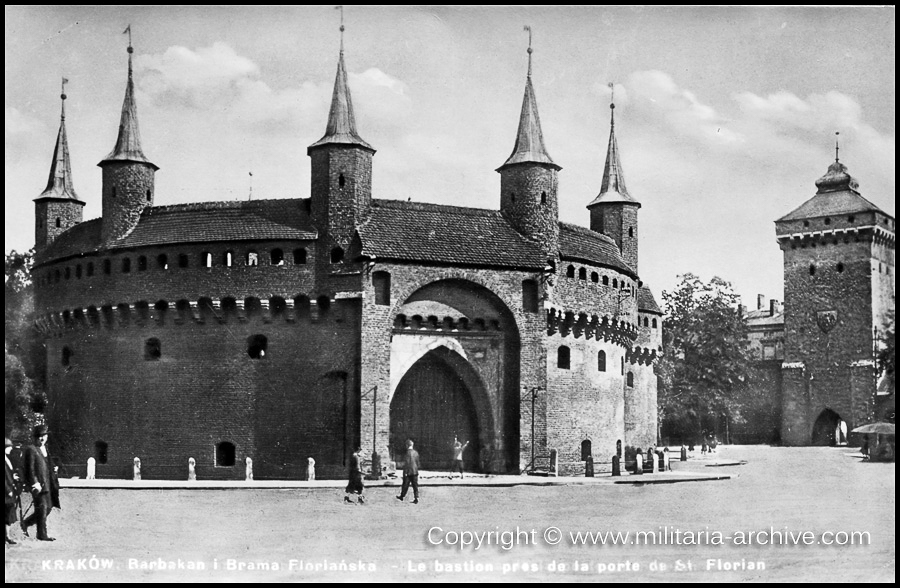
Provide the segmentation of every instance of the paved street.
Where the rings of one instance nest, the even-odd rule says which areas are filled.
[[[371,488],[366,506],[342,505],[342,491],[332,488],[184,490],[62,489],[63,511],[53,511],[48,525],[57,542],[43,543],[28,538],[6,549],[6,581],[197,581],[220,580],[245,581],[373,581],[433,579],[520,581],[770,581],[894,581],[895,572],[895,464],[862,463],[849,448],[720,447],[716,458],[725,461],[747,460],[745,465],[709,468],[710,461],[695,459],[686,467],[734,476],[727,480],[646,485],[606,484],[539,487],[425,486],[419,505],[395,500],[396,487]],[[578,532],[628,532],[627,545],[611,545],[612,537],[594,535],[578,546]],[[867,545],[823,545],[827,541],[849,541],[851,532],[869,532]],[[773,545],[734,545],[749,530]],[[636,545],[636,533],[650,531],[657,545]],[[719,532],[725,544],[713,545]],[[460,539],[474,543],[460,549]],[[808,540],[812,545],[785,545]]]

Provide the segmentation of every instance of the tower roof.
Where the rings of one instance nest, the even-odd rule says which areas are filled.
[[[357,145],[374,153],[375,149],[360,137],[357,131],[351,96],[348,83],[344,60],[343,41],[342,41],[329,116],[325,134],[321,139],[309,146],[308,151],[314,148],[329,144]]]
[[[548,165],[560,171],[561,167],[554,163],[547,151],[544,142],[537,105],[531,78],[532,66],[532,50],[529,39],[528,56],[528,69],[525,89],[515,145],[511,155],[497,171],[501,170],[507,166],[522,163],[538,163]],[[526,28],[530,36],[530,28]]]
[[[78,198],[73,186],[71,167],[65,124],[65,84],[68,80],[63,78],[63,91],[61,95],[61,108],[60,125],[56,142],[47,185],[38,200],[47,198],[72,200],[84,204]]]
[[[816,194],[797,208],[777,221],[790,221],[818,217],[874,211],[884,213],[880,208],[860,195],[858,182],[849,174],[846,167],[836,157],[834,162],[829,166],[827,172],[815,182],[818,189]]]
[[[129,39],[128,54],[128,74],[125,97],[124,99],[116,144],[114,148],[99,165],[110,162],[119,161],[125,161],[142,163],[152,166],[155,170],[160,168],[147,159],[142,150],[138,122],[136,104],[134,97],[134,90],[132,60],[133,50]],[[130,25],[126,32],[130,34]]]
[[[588,206],[588,208],[598,204],[613,203],[631,203],[640,206],[639,202],[630,195],[626,187],[615,134],[615,126],[614,115],[615,104],[611,102],[610,107],[611,116],[609,141],[600,193]]]

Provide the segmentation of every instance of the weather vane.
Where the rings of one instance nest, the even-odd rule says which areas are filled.
[[[839,143],[838,141],[839,133],[837,130],[835,133],[836,137],[835,148],[835,161],[839,163]]]
[[[343,51],[343,39],[344,35],[343,34],[345,30],[344,21],[344,16],[343,5],[335,6],[335,9],[340,11],[340,28],[339,28],[341,35],[341,51]]]
[[[529,25],[525,25],[524,30],[528,32],[529,37],[528,50],[527,48],[528,58],[528,76],[531,76],[532,70],[532,63],[531,56],[533,52],[532,45],[532,29]]]

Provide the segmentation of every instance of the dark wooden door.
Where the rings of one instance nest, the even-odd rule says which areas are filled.
[[[394,459],[401,463],[406,450],[406,439],[412,439],[419,454],[422,469],[446,470],[451,467],[453,460],[452,446],[455,435],[463,443],[470,441],[463,454],[466,471],[476,471],[480,449],[478,434],[478,421],[471,395],[461,378],[443,361],[432,354],[427,354],[410,369],[401,381],[392,400],[390,409],[391,431],[391,448]]]

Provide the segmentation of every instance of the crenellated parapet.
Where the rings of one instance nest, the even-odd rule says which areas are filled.
[[[220,324],[258,322],[268,324],[280,322],[291,324],[302,322],[318,323],[328,320],[344,321],[347,307],[342,301],[360,297],[346,292],[341,292],[333,296],[323,295],[313,298],[303,294],[292,297],[274,296],[262,299],[253,297],[238,299],[230,297],[215,299],[206,297],[195,300],[181,299],[173,302],[162,300],[155,302],[141,301],[66,309],[42,314],[35,319],[34,326],[44,336],[60,335],[68,331],[99,329],[120,329],[151,326]]]
[[[480,318],[469,319],[465,317],[459,318],[447,317],[441,318],[433,316],[424,317],[420,315],[407,316],[399,313],[394,322],[393,333],[447,333],[488,334],[502,332],[506,326],[496,319]]]
[[[635,364],[649,366],[658,359],[658,354],[656,349],[637,347],[627,350],[625,357],[625,361],[633,365]]]
[[[636,326],[623,320],[617,320],[608,316],[591,315],[552,308],[547,311],[548,335],[560,334],[564,337],[572,336],[576,338],[594,339],[600,341],[612,342],[627,348],[638,338],[638,330]]]

